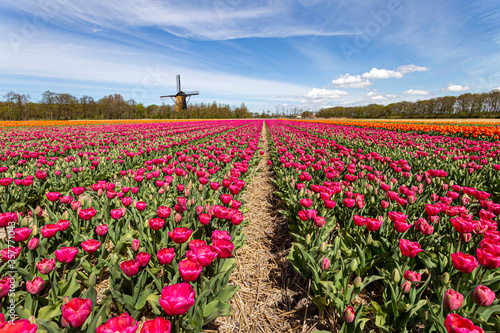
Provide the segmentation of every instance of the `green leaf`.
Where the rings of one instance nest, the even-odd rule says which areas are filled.
[[[233,298],[235,293],[239,290],[240,286],[236,286],[229,284],[223,290],[217,294],[216,298],[222,302],[227,302]]]
[[[218,300],[215,300],[202,307],[204,308],[203,309],[204,324],[207,324],[215,319],[215,318],[223,316],[228,316],[233,315],[233,313],[230,309],[230,305],[226,303],[222,303],[222,302]]]
[[[59,333],[63,330],[54,322],[49,320],[37,318],[36,320],[36,324],[43,327],[48,333]]]
[[[56,317],[60,315],[61,315],[61,310],[62,302],[58,302],[55,304],[48,305],[46,306],[41,308],[38,312],[37,317],[46,319],[47,320],[51,320]]]

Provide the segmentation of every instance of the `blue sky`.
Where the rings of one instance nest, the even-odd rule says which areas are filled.
[[[317,110],[323,107],[342,105],[386,104],[403,100],[412,101],[442,96],[491,91],[500,87],[500,4],[498,0],[456,1],[416,0],[297,0],[246,1],[241,0],[187,1],[133,0],[3,0],[0,5],[0,95],[10,91],[30,94],[33,101],[38,101],[44,91],[67,92],[79,97],[88,94],[97,100],[107,94],[118,93],[145,105],[161,103],[160,95],[175,93],[175,75],[180,73],[183,90],[199,90],[201,95],[192,97],[191,102],[216,102],[239,106],[243,102],[254,112],[284,110],[296,108]]]

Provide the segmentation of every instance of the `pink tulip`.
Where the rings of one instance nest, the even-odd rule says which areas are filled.
[[[158,317],[153,320],[149,320],[145,321],[141,329],[141,333],[170,333],[171,331],[171,324],[169,320],[159,317]]]
[[[82,326],[89,316],[92,311],[92,301],[89,299],[84,299],[77,297],[79,298],[74,298],[67,303],[63,305],[61,310],[63,318],[73,327],[77,328]]]
[[[97,328],[96,333],[136,333],[137,329],[139,325],[128,313],[122,313],[120,316],[111,318],[104,324],[101,325]]]
[[[491,305],[494,300],[496,299],[496,295],[495,294],[491,289],[487,287],[482,285],[478,285],[475,289],[473,293],[473,300],[477,305],[486,307]]]
[[[40,277],[36,277],[31,281],[27,281],[26,284],[26,288],[29,293],[33,295],[40,293],[41,290],[43,289],[44,283],[43,279]]]
[[[179,244],[185,243],[189,238],[193,232],[193,230],[187,228],[181,227],[177,228],[174,228],[172,232],[168,232],[169,237],[176,243]]]
[[[47,275],[54,270],[56,264],[55,262],[55,258],[50,259],[44,258],[44,259],[36,264],[36,266],[39,272],[44,275]]]
[[[180,275],[183,281],[188,282],[189,282],[193,281],[197,279],[201,272],[203,267],[200,265],[198,261],[190,259],[186,259],[179,262],[179,267],[178,267]]]
[[[71,263],[75,258],[79,251],[78,248],[74,247],[61,247],[60,249],[56,250],[55,251],[55,255],[57,260],[62,263]]]
[[[173,248],[163,248],[158,251],[157,255],[158,261],[159,259],[160,264],[165,265],[170,264],[175,256],[175,252]]]
[[[97,251],[101,245],[101,242],[98,241],[93,239],[89,239],[89,240],[82,242],[81,245],[82,249],[87,253],[91,254]]]
[[[192,286],[187,282],[166,286],[162,290],[159,302],[161,306],[167,314],[171,316],[178,315],[183,315],[194,305],[195,301],[195,292]]]

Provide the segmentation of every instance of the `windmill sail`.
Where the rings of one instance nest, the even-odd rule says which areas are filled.
[[[161,96],[159,97],[163,99],[166,98],[170,98],[174,101],[175,105],[174,107],[175,111],[183,110],[187,109],[187,106],[186,97],[190,98],[190,96],[197,95],[199,95],[199,91],[195,91],[183,92],[181,89],[180,75],[176,75],[176,83],[177,93],[174,95],[167,95]]]

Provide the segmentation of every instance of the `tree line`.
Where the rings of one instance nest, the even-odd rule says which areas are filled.
[[[457,97],[453,96],[446,96],[413,102],[403,101],[386,105],[372,104],[364,106],[348,107],[335,107],[322,109],[315,115],[324,118],[336,117],[349,118],[500,118],[500,90],[494,90],[488,93],[464,94]]]
[[[165,104],[159,105],[154,104],[146,106],[141,103],[136,103],[133,99],[125,100],[122,95],[118,94],[109,95],[97,100],[90,96],[83,96],[79,98],[67,93],[57,93],[50,91],[45,91],[42,95],[42,99],[37,102],[32,102],[29,94],[20,94],[12,91],[3,95],[4,100],[0,102],[0,120],[66,120],[91,119],[211,119],[251,118],[252,114],[248,110],[244,103],[237,107],[214,102],[210,104],[190,104],[187,109],[179,112],[174,111],[174,106]]]

